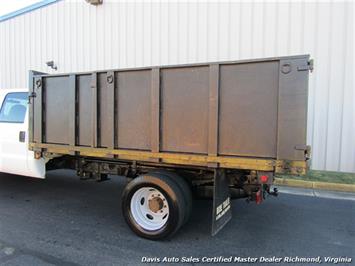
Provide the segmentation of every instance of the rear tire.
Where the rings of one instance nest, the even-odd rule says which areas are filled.
[[[162,173],[150,173],[140,176],[132,180],[125,188],[122,197],[122,211],[126,221],[130,228],[140,237],[156,240],[171,237],[184,223],[186,212],[184,196],[180,188],[172,178]]]
[[[179,187],[182,192],[184,198],[185,206],[185,215],[183,223],[183,225],[187,223],[191,215],[192,210],[192,206],[193,200],[191,188],[185,178],[174,172],[169,171],[165,170],[156,170],[158,171],[152,173],[157,173],[165,175],[170,177]]]

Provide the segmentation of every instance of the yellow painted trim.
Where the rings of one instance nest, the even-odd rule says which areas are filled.
[[[114,155],[118,156],[119,159],[151,162],[152,160],[170,164],[185,165],[203,166],[207,167],[211,164],[217,164],[223,168],[237,169],[254,170],[267,171],[282,170],[282,166],[285,164],[284,161],[280,161],[272,159],[260,159],[240,157],[224,156],[216,156],[200,155],[179,153],[153,152],[148,151],[126,150],[115,149],[97,148],[77,146],[73,146],[54,144],[44,144],[30,143],[29,145],[30,149],[46,149],[47,152],[61,154],[70,154],[73,152],[79,152],[81,156],[100,157],[102,158]],[[305,166],[305,163],[301,161],[297,162],[292,161],[293,165],[301,169]],[[288,161],[288,167],[290,164]]]
[[[308,167],[307,161],[299,161],[281,160],[277,160],[275,168],[275,172],[277,173],[284,174],[303,175],[305,175],[307,171]]]
[[[261,170],[266,171],[273,171],[274,169],[275,160],[269,159],[258,159],[234,157],[227,157],[199,155],[189,154],[161,152],[157,153],[146,151],[139,151],[112,149],[71,146],[52,144],[44,144],[30,143],[30,148],[35,149],[46,149],[47,152],[62,154],[67,154],[71,152],[76,151],[80,153],[80,155],[95,157],[106,157],[109,155],[117,155],[119,159],[146,161],[159,160],[163,163],[186,165],[208,166],[211,163],[218,163],[220,167],[228,168]]]

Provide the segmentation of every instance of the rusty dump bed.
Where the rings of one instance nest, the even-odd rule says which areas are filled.
[[[49,153],[99,157],[122,160],[129,160],[195,167],[210,167],[304,173],[306,168],[307,147],[306,142],[307,97],[309,60],[309,55],[227,62],[153,67],[63,74],[41,74],[31,71],[30,80],[30,149],[43,152],[44,156]]]

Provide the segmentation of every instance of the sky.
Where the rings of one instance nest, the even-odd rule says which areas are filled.
[[[2,16],[12,12],[28,6],[38,2],[41,2],[41,0],[0,0],[0,16]]]

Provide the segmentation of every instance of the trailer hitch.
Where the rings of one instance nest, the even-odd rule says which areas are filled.
[[[270,187],[267,185],[263,185],[265,186],[261,186],[257,191],[252,192],[252,194],[247,197],[246,202],[249,203],[252,201],[255,201],[257,205],[258,204],[261,204],[263,200],[267,199],[266,198],[266,196],[272,196],[277,197],[278,195],[278,190],[277,188],[273,188],[273,191],[270,191]]]

